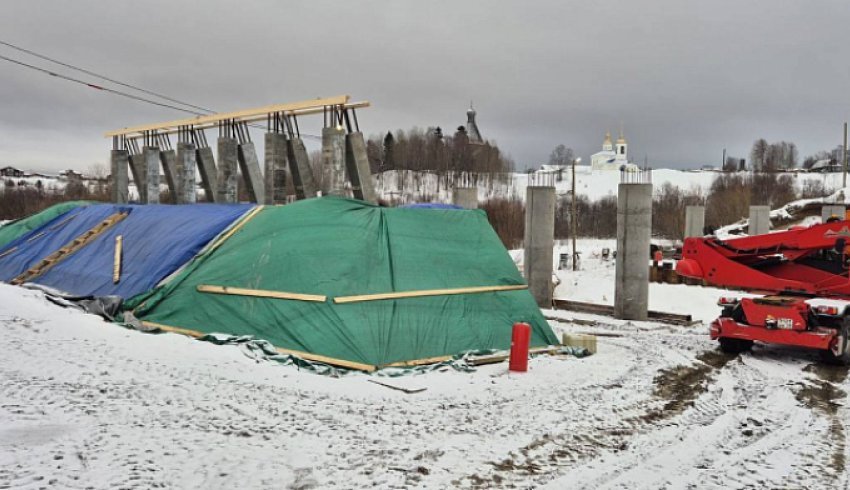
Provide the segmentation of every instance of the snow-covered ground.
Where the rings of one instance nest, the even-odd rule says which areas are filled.
[[[505,363],[480,367],[473,373],[446,370],[397,378],[352,374],[335,379],[248,357],[236,346],[219,346],[172,334],[145,334],[103,322],[100,318],[52,305],[38,292],[0,284],[0,488],[366,488],[507,488],[846,488],[849,479],[845,468],[848,411],[841,403],[848,386],[847,370],[818,367],[811,352],[762,346],[740,357],[721,356],[707,336],[706,326],[682,327],[633,322],[562,311],[546,311],[556,331],[597,333],[599,353],[586,358],[535,357],[527,374],[509,374]],[[581,274],[566,275],[558,294],[598,301],[610,267],[588,258],[596,244],[586,242]],[[678,304],[713,305],[718,290],[677,285],[658,294],[653,284],[651,306],[673,312]],[[373,379],[426,391],[410,395],[372,383]]]

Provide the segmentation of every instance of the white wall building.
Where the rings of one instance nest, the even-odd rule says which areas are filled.
[[[616,146],[612,143],[610,131],[608,131],[603,142],[602,151],[596,153],[591,156],[591,166],[592,170],[614,170],[637,171],[640,167],[628,161],[628,144],[621,131],[619,138],[617,139]]]

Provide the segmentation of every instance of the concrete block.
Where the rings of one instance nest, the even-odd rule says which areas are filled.
[[[143,204],[146,200],[146,166],[143,154],[129,154],[129,161],[131,173],[138,195],[138,202]]]
[[[822,213],[822,222],[825,224],[830,217],[835,216],[840,220],[845,220],[846,207],[843,205],[823,205],[821,209]]]
[[[322,133],[322,163],[323,173],[328,179],[323,188],[330,195],[345,196],[345,131],[341,128],[323,128]]]
[[[221,203],[236,203],[238,199],[237,191],[238,187],[238,173],[237,169],[239,157],[238,156],[238,144],[235,138],[220,137],[218,140],[218,162],[216,191],[217,193],[216,202]]]
[[[478,192],[476,187],[455,187],[452,191],[452,203],[466,209],[478,209]]]
[[[362,133],[357,132],[346,135],[346,164],[348,176],[351,183],[354,198],[373,203],[377,203],[377,197],[374,188],[370,166],[367,154],[365,141]]]
[[[592,354],[597,354],[597,337],[594,335],[571,333],[564,333],[562,337],[562,344],[565,346],[578,347],[587,349]]]
[[[128,172],[129,162],[129,153],[125,150],[112,150],[111,155],[111,168],[112,184],[110,197],[112,202],[118,204],[125,204],[129,202],[129,176]]]
[[[238,160],[242,175],[246,185],[250,201],[261,204],[265,202],[265,190],[263,180],[255,147],[252,142],[246,142],[238,145]]]
[[[144,204],[159,204],[160,191],[159,187],[160,183],[160,152],[158,147],[143,147],[143,153],[145,168],[145,198],[143,201]]]
[[[648,296],[652,199],[652,184],[644,183],[621,183],[618,187],[617,226],[617,252],[615,268],[615,295],[614,314],[616,318],[631,320],[646,320],[648,316]]]
[[[759,235],[769,233],[771,225],[770,224],[770,210],[769,206],[750,206],[750,212],[748,230],[748,235]]]
[[[529,186],[527,189],[524,242],[524,272],[529,289],[540,308],[551,308],[553,288],[552,282],[554,237],[555,199],[555,188],[546,186]]]
[[[163,175],[170,194],[171,202],[177,203],[177,196],[178,192],[177,187],[177,174],[176,151],[173,150],[160,151],[160,160],[163,170]]]
[[[288,160],[295,190],[297,200],[316,197],[318,189],[316,185],[306,148],[303,142],[300,138],[290,138],[287,143]]]
[[[683,238],[694,237],[700,237],[704,236],[705,218],[705,206],[686,206],[685,213],[685,228]]]
[[[197,199],[196,192],[196,181],[197,151],[194,145],[189,143],[178,143],[176,157],[176,186],[177,198],[176,202],[179,204],[191,204],[195,203]]]
[[[278,133],[265,133],[264,186],[265,204],[283,204],[286,200],[286,169],[288,164],[287,143],[285,135]]]
[[[199,173],[201,180],[201,185],[205,195],[206,202],[218,202],[217,187],[217,170],[213,150],[209,147],[201,147],[196,150],[196,159]]]

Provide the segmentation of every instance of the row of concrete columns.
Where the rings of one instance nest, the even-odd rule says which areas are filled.
[[[196,202],[196,168],[207,201],[221,203],[237,203],[238,182],[240,170],[251,202],[269,204],[283,203],[286,199],[287,169],[291,175],[297,199],[316,197],[319,192],[304,143],[301,138],[270,132],[265,135],[265,170],[261,170],[254,143],[221,136],[217,141],[218,165],[209,146],[197,147],[192,143],[179,142],[176,150],[161,150],[153,146],[145,146],[139,154],[132,154],[127,150],[113,150],[111,156],[111,170],[113,178],[112,200],[117,203],[129,202],[129,169],[137,188],[140,202],[150,204],[159,203],[160,165],[168,188],[178,204]],[[332,180],[329,194],[345,195],[346,173],[355,199],[376,202],[363,134],[359,132],[349,133],[337,128],[326,128],[323,132],[323,165],[330,169]]]
[[[757,235],[769,233],[771,228],[770,215],[770,207],[765,205],[752,205],[749,210],[749,216],[747,232],[750,235]],[[705,206],[686,206],[684,238],[693,237],[699,237],[705,234],[704,226],[705,214]],[[841,219],[845,219],[846,207],[843,205],[824,205],[821,209],[821,213],[822,223],[833,217]]]

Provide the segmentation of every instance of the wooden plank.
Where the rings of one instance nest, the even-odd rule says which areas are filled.
[[[555,299],[553,302],[555,309],[561,309],[613,317],[615,308],[611,305],[606,305],[566,300]],[[693,320],[691,315],[688,315],[648,310],[648,321],[655,321],[667,324],[689,326],[699,322]]]
[[[334,303],[341,304],[369,301],[435,296],[470,294],[518,290],[527,289],[528,285],[503,285],[499,286],[491,286],[426,290],[385,293],[336,297],[334,299]]]
[[[501,362],[510,359],[510,354],[508,350],[503,352],[479,357],[471,357],[466,361],[473,366],[477,366]],[[533,348],[529,350],[529,355],[547,354],[551,354],[561,349],[561,346],[546,346],[548,347]]]
[[[12,253],[17,250],[18,247],[13,247],[1,253],[0,254],[0,258],[2,258]]]
[[[376,366],[321,355],[295,350],[275,347],[276,352],[287,355],[293,355],[308,360],[351,369],[367,372],[372,372],[376,370]],[[148,321],[140,320],[141,324],[148,327],[155,328],[168,332],[177,333],[197,338],[201,338],[209,334],[198,331]]]
[[[139,134],[151,131],[163,131],[178,128],[182,126],[206,127],[215,126],[218,122],[228,120],[249,121],[265,119],[268,114],[281,112],[286,113],[302,113],[300,114],[322,112],[326,106],[344,105],[349,102],[350,96],[345,95],[313,99],[290,103],[275,104],[255,108],[181,119],[158,123],[134,126],[107,132],[104,136],[109,137],[124,135]],[[369,102],[364,102],[367,106]]]
[[[328,297],[321,295],[315,295],[278,291],[268,290],[250,289],[234,287],[211,285],[197,285],[198,292],[217,294],[266,298],[314,302],[325,302]]]
[[[414,360],[404,361],[400,361],[379,366],[382,368],[389,367],[413,367],[422,365],[433,364],[452,360],[455,356],[447,356],[439,356],[433,357]]]
[[[233,227],[218,239],[210,248],[206,253],[210,253],[216,249],[228,239],[232,236],[248,222],[261,212],[264,207],[265,206],[261,205],[256,207],[245,216],[238,224]]]
[[[52,253],[24,272],[10,281],[10,284],[19,285],[39,277],[66,258],[84,247],[104,232],[128,216],[128,212],[121,212],[112,215],[74,239],[58,250]]]
[[[114,257],[113,274],[113,283],[116,284],[120,281],[122,260],[123,235],[119,235],[115,237]]]

